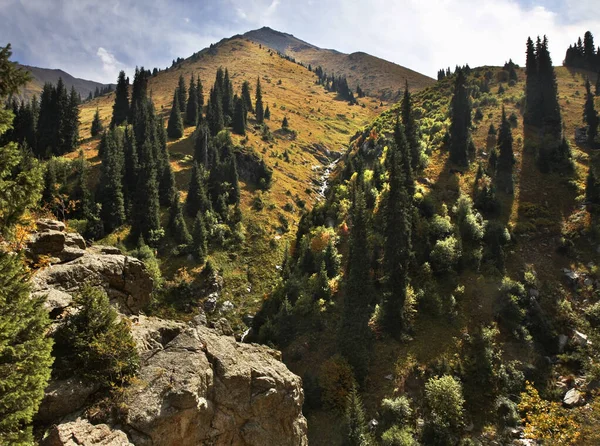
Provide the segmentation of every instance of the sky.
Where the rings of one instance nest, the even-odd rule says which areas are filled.
[[[511,57],[518,64],[524,64],[525,43],[528,36],[548,35],[554,65],[561,65],[567,47],[588,30],[597,35],[596,46],[600,45],[600,7],[595,0],[298,0],[0,0],[0,47],[10,42],[13,48],[13,59],[25,64],[47,68],[60,68],[77,77],[114,84],[121,69],[131,74],[137,65],[149,68],[169,66],[176,57],[186,57],[222,39],[264,26],[288,33],[315,45],[348,53],[363,51],[434,77],[440,68],[468,63],[472,67],[483,65],[501,65]]]

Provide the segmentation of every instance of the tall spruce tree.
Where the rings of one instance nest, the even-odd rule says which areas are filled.
[[[462,69],[457,70],[454,88],[454,94],[451,100],[450,107],[450,116],[451,120],[449,145],[451,161],[459,165],[464,166],[468,166],[468,155],[469,149],[472,143],[471,138],[471,103],[465,77]]]
[[[183,122],[181,117],[180,108],[180,102],[177,91],[174,94],[171,112],[169,117],[167,129],[167,133],[170,138],[175,139],[180,139],[183,135]]]
[[[159,177],[159,201],[162,206],[168,206],[171,202],[172,194],[176,189],[175,178],[170,161],[170,156],[167,145],[167,134],[166,136],[164,125],[161,119],[156,119],[156,129],[158,150],[157,163],[157,173]]]
[[[197,162],[194,162],[185,205],[186,213],[191,217],[193,217],[200,212],[204,213],[211,208],[211,204],[208,198],[206,190],[204,174],[204,169],[199,166]]]
[[[367,446],[371,445],[369,432],[366,418],[361,398],[358,392],[356,384],[353,384],[352,388],[347,397],[345,415],[345,441],[343,442],[344,446]]]
[[[372,289],[369,272],[370,258],[367,233],[368,221],[367,212],[362,184],[358,184],[355,190],[350,214],[351,218],[351,229],[349,246],[348,265],[345,277],[345,296],[342,311],[342,316],[338,334],[338,340],[339,350],[353,368],[356,377],[360,382],[364,379],[367,373],[369,358],[369,335],[368,322],[372,309]]]
[[[180,196],[179,191],[173,191],[169,212],[169,220],[168,229],[170,234],[179,245],[188,245],[192,242],[192,238],[188,230],[182,210],[182,205],[180,201]]]
[[[123,190],[125,201],[126,216],[131,217],[131,212],[134,200],[135,192],[139,170],[139,159],[137,151],[135,137],[133,134],[132,128],[129,126],[125,129],[123,141],[124,163],[124,173]]]
[[[510,123],[507,118],[504,107],[502,107],[502,119],[498,133],[497,144],[497,149],[498,157],[496,165],[496,179],[497,189],[509,194],[513,194],[513,167],[514,163],[513,142],[512,131]]]
[[[527,40],[526,61],[526,66],[525,70],[526,74],[526,86],[524,122],[526,124],[537,126],[541,125],[541,95],[538,77],[538,64],[535,47],[532,40],[529,36]]]
[[[64,148],[62,149],[62,153],[71,152],[77,148],[79,141],[79,112],[80,98],[74,86],[72,86],[69,97],[67,108],[65,111],[64,118],[62,126],[63,130],[62,130],[64,142]]]
[[[389,188],[385,203],[384,258],[385,282],[385,291],[383,304],[384,324],[387,331],[396,337],[400,336],[407,327],[404,311],[408,281],[408,269],[411,252],[411,205],[406,185],[406,172],[402,165],[407,163],[410,170],[410,159],[403,159],[402,155],[410,150],[400,123],[398,121],[395,142],[388,150],[389,182]]]
[[[52,149],[56,144],[56,129],[58,125],[57,116],[53,108],[52,96],[53,86],[49,83],[45,83],[41,95],[36,138],[37,142],[36,155],[41,158],[46,158],[51,155]]]
[[[113,112],[110,126],[112,127],[121,125],[126,122],[129,115],[129,78],[126,77],[124,71],[120,71],[115,92],[115,101],[113,107]]]
[[[199,123],[203,120],[204,106],[204,99],[203,86],[199,74],[197,78],[196,92],[197,96],[198,114],[198,123]]]
[[[246,125],[245,120],[245,106],[243,100],[236,95],[234,98],[234,112],[232,124],[232,129],[234,133],[241,135],[245,135],[246,131],[245,130]]]
[[[587,133],[587,140],[590,147],[596,147],[596,138],[598,135],[599,118],[596,109],[595,111],[594,96],[591,91],[591,86],[588,78],[585,85],[586,91],[586,101],[584,105],[583,119],[587,127],[586,131]]]
[[[595,94],[596,96],[600,96],[600,70],[597,75],[597,77],[595,87]],[[599,53],[600,55],[600,50]]]
[[[206,123],[202,123],[202,124],[198,126],[195,132],[194,139],[194,161],[203,166],[205,170],[208,170],[211,162],[210,157],[210,148],[211,142],[210,131]]]
[[[264,111],[262,97],[262,92],[260,82],[260,78],[257,78],[256,94],[255,101],[255,114],[257,123],[262,124],[264,121]]]
[[[100,134],[103,130],[103,126],[100,117],[98,108],[97,107],[91,126],[91,137],[95,137]]]
[[[212,136],[217,135],[225,126],[220,89],[219,85],[216,81],[215,84],[211,90],[207,108],[207,114],[206,119]]]
[[[401,111],[402,121],[411,159],[410,164],[413,172],[416,172],[420,166],[420,162],[421,152],[417,126],[414,119],[412,99],[408,87],[408,81],[406,81]]]
[[[176,92],[178,103],[178,107],[180,111],[180,112],[184,112],[186,110],[186,106],[187,92],[184,78],[182,73],[179,78],[178,85]]]
[[[198,212],[194,220],[192,248],[192,253],[199,262],[204,262],[207,254],[207,236],[205,224],[203,217],[201,212]]]
[[[242,85],[241,96],[247,111],[252,112],[254,112],[251,96],[251,89],[250,84],[248,81],[244,81]]]
[[[132,234],[134,239],[139,239],[140,235],[147,241],[154,244],[159,238],[161,229],[160,218],[159,183],[157,176],[156,166],[153,162],[152,155],[153,147],[149,135],[146,140],[140,147],[139,157],[140,161],[132,212]]]
[[[123,181],[124,165],[123,152],[119,139],[114,130],[104,132],[101,142],[103,157],[101,167],[100,191],[97,195],[100,197],[102,206],[101,217],[104,223],[105,232],[110,233],[125,222],[125,203],[123,191]]]
[[[15,445],[33,444],[33,438],[30,424],[44,395],[44,390],[50,377],[52,362],[52,340],[47,334],[50,325],[47,311],[44,307],[45,297],[35,297],[30,293],[29,274],[22,256],[6,251],[6,246],[1,246],[0,254],[0,444]],[[27,158],[14,142],[0,148],[0,235],[6,240],[11,240],[17,223],[21,220],[23,214],[39,200],[42,183],[42,173],[40,165],[35,161]],[[0,102],[2,103],[29,80],[27,73],[10,60],[11,54],[10,45],[0,48]],[[0,139],[14,118],[9,110],[0,110]]]
[[[192,73],[188,94],[188,98],[186,112],[186,124],[190,126],[196,126],[198,122],[199,105],[198,104],[198,95],[196,90],[196,86],[193,75]]]
[[[88,184],[89,168],[88,163],[85,158],[83,150],[80,150],[78,159],[76,176],[76,180],[72,196],[72,199],[78,203],[77,208],[77,216],[86,220],[90,218],[92,214],[94,205],[92,201],[92,196]]]
[[[234,108],[234,99],[233,88],[232,84],[230,80],[228,69],[226,68],[224,73],[222,93],[222,102],[223,114],[227,116],[231,119],[233,118]]]

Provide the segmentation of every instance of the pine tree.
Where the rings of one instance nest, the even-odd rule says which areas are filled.
[[[345,277],[345,296],[342,311],[342,319],[338,334],[339,350],[353,368],[356,377],[360,382],[366,375],[369,356],[369,335],[368,322],[372,309],[372,290],[369,271],[370,259],[367,237],[367,213],[364,195],[361,183],[356,188],[351,208],[351,229],[349,246],[348,265]]]
[[[123,184],[124,161],[119,141],[117,136],[113,130],[104,133],[101,141],[103,157],[101,169],[100,191],[97,195],[101,198],[102,208],[101,217],[104,223],[105,230],[108,234],[125,222],[125,202],[122,188]]]
[[[199,75],[197,78],[196,92],[197,94],[198,116],[198,123],[202,122],[203,116],[204,101],[203,86]]]
[[[498,157],[496,167],[496,178],[497,188],[509,194],[513,194],[513,166],[514,162],[513,143],[512,132],[510,123],[506,117],[506,113],[504,107],[502,109],[502,119],[498,134],[497,143],[497,147]]]
[[[66,127],[67,112],[69,105],[69,97],[65,86],[63,80],[59,77],[56,87],[53,91],[52,100],[52,105],[53,113],[55,113],[55,124],[56,126],[54,130],[55,134],[54,139],[55,143],[52,149],[53,155],[60,156],[67,152],[68,142],[67,125]]]
[[[162,206],[168,206],[171,202],[172,193],[176,190],[175,178],[170,161],[170,157],[167,145],[167,137],[162,120],[157,119],[156,126],[157,142],[158,146],[157,169],[157,173],[159,177],[159,201]]]
[[[47,158],[52,152],[52,148],[57,144],[56,131],[58,124],[52,100],[53,92],[53,86],[49,83],[45,83],[41,95],[36,137],[37,141],[36,155],[41,158]]]
[[[412,109],[412,99],[408,87],[408,81],[406,81],[402,106],[402,125],[403,125],[407,143],[409,148],[410,158],[410,165],[413,172],[416,172],[420,165],[420,161],[421,153],[420,144],[417,132],[417,127]]]
[[[192,249],[193,254],[199,262],[204,262],[207,254],[207,236],[206,232],[205,223],[201,212],[198,212],[196,216],[194,221]]]
[[[211,90],[209,100],[207,106],[207,114],[206,118],[212,136],[216,135],[225,128],[225,123],[223,113],[221,95],[217,81]]]
[[[177,90],[174,94],[172,107],[168,123],[167,129],[167,133],[170,138],[175,139],[180,139],[183,135],[183,123],[179,107],[180,101],[180,97],[178,100],[178,95]]]
[[[176,92],[178,104],[178,108],[180,112],[185,112],[187,103],[186,105],[187,92],[183,75],[181,74],[179,78],[178,85]]]
[[[282,129],[288,129],[289,125],[289,123],[287,117],[288,116],[284,116],[283,120],[282,121]]]
[[[183,214],[178,191],[173,191],[170,208],[168,229],[171,235],[179,245],[188,245],[191,243],[192,239],[187,227]]]
[[[595,170],[593,165],[589,167],[588,175],[586,181],[586,201],[594,205],[600,205],[600,183],[595,174]]]
[[[229,118],[233,118],[234,109],[233,94],[233,87],[229,77],[228,69],[225,69],[225,72],[223,80],[223,87],[221,91],[222,95],[222,103],[223,113],[225,116],[229,116]]]
[[[29,276],[22,256],[7,252],[2,246],[0,255],[0,444],[15,445],[34,444],[30,424],[44,395],[44,390],[50,377],[52,362],[52,340],[47,335],[49,325],[48,314],[44,306],[45,298],[35,298],[30,294]],[[42,183],[42,172],[38,162],[27,158],[14,142],[0,148],[0,235],[6,239],[11,239],[15,226],[25,212],[39,200]],[[0,48],[0,102],[4,103],[7,96],[17,93],[19,88],[30,79],[26,72],[18,68],[10,59],[12,53],[9,45]],[[0,138],[13,119],[11,111],[2,111],[0,115]]]
[[[58,196],[58,183],[56,170],[56,166],[54,162],[48,162],[45,167],[43,181],[44,185],[41,198],[42,204],[49,210],[55,214],[55,200]]]
[[[538,65],[535,47],[532,40],[529,36],[527,40],[526,63],[526,91],[525,104],[524,123],[535,126],[541,125],[541,108],[540,104],[541,100],[541,96],[538,75]]]
[[[190,126],[196,126],[198,122],[198,114],[199,110],[198,101],[198,95],[196,89],[196,85],[194,81],[194,76],[192,75],[191,77],[188,95],[187,107],[186,112],[186,124]]]
[[[404,315],[404,310],[408,280],[408,269],[411,247],[410,203],[405,185],[405,175],[403,164],[408,164],[410,169],[410,160],[402,160],[402,154],[409,151],[401,124],[397,122],[398,127],[396,141],[388,150],[389,182],[389,190],[386,198],[385,209],[385,237],[384,248],[385,292],[383,304],[384,323],[386,330],[398,338],[408,328]]]
[[[254,112],[254,110],[251,97],[251,89],[250,84],[248,81],[244,81],[242,85],[241,96],[242,94],[242,100],[243,100],[247,111],[252,112]]]
[[[205,170],[208,170],[211,161],[210,158],[210,147],[211,143],[210,132],[207,123],[203,123],[198,126],[194,136],[194,161],[203,166]]]
[[[257,78],[256,94],[255,103],[255,114],[257,123],[262,124],[264,121],[264,113],[262,97],[262,92],[260,82],[260,78]]]
[[[124,71],[120,71],[115,92],[115,102],[113,106],[113,113],[110,125],[112,127],[119,126],[126,122],[129,115],[129,78],[126,78]]]
[[[85,158],[83,150],[80,150],[78,159],[77,176],[72,198],[78,202],[78,211],[77,213],[80,218],[89,219],[93,210],[93,205],[91,193],[88,186],[88,173],[89,169],[88,164]]]
[[[464,166],[468,166],[468,153],[471,143],[471,103],[464,73],[459,69],[456,76],[454,91],[450,106],[450,116],[451,120],[450,129],[450,139],[449,144],[451,161],[459,165]]]
[[[135,137],[130,127],[126,127],[123,140],[124,164],[124,173],[123,190],[125,201],[125,208],[127,216],[131,218],[131,213],[134,200],[135,192],[139,170],[139,159],[137,151]]]
[[[243,100],[236,95],[234,98],[234,114],[232,124],[232,129],[234,133],[241,135],[245,135],[246,131],[245,130],[245,108]]]
[[[587,137],[588,143],[593,149],[596,145],[595,141],[598,134],[599,119],[598,114],[595,109],[594,96],[591,91],[591,86],[588,78],[585,85],[586,91],[586,101],[584,105],[583,119],[587,126]]]
[[[210,201],[208,198],[206,191],[204,175],[204,169],[198,166],[197,162],[194,162],[186,200],[186,213],[191,217],[193,217],[200,212],[204,213],[211,208]]]
[[[95,137],[103,131],[103,127],[102,122],[101,122],[98,108],[97,107],[91,126],[91,137]]]
[[[600,70],[597,75],[596,83],[595,88],[595,96],[600,96]]]
[[[270,110],[268,105],[267,104],[264,114],[264,119],[266,120],[270,120],[271,115]]]
[[[345,416],[345,427],[346,431],[345,436],[344,446],[366,446],[370,445],[368,428],[363,405],[355,383],[347,397]]]

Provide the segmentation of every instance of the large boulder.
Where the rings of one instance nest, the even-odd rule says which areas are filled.
[[[105,424],[93,425],[85,419],[77,418],[76,420],[53,427],[45,438],[40,443],[41,446],[134,446],[123,431],[112,428]]]
[[[49,423],[58,420],[84,407],[90,396],[98,390],[98,385],[75,378],[68,378],[70,379],[52,381],[45,390],[45,394],[36,417],[36,422]]]
[[[123,428],[136,445],[168,446],[215,445],[258,445],[302,446],[307,444],[305,419],[302,414],[303,393],[300,378],[289,371],[279,359],[279,353],[263,346],[237,343],[233,337],[223,336],[208,328],[199,326],[187,328],[165,345],[148,355],[140,371],[139,382],[144,384],[129,387],[125,400],[128,410]]]
[[[31,234],[27,243],[27,252],[31,258],[38,262],[41,258],[45,258],[52,264],[67,262],[71,261],[85,254],[86,245],[85,241],[81,235],[77,233],[65,233],[65,224],[58,221],[44,219],[37,222],[38,231]]]
[[[67,263],[52,266],[38,271],[33,278],[33,292],[39,294],[56,290],[71,294],[77,292],[86,283],[105,288],[111,299],[118,301],[124,311],[136,313],[149,304],[153,288],[153,280],[143,263],[134,257],[111,254],[88,254]]]

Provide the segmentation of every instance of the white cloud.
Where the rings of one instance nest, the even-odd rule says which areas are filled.
[[[114,55],[104,48],[100,46],[97,51],[97,55],[100,59],[102,63],[103,70],[106,74],[115,75],[116,78],[116,75],[123,65],[119,62],[117,60]]]

